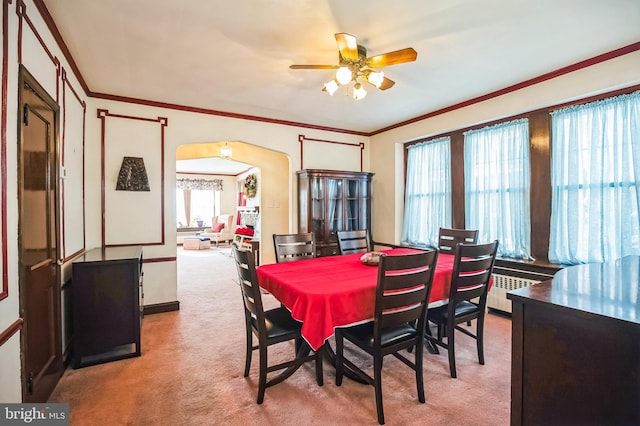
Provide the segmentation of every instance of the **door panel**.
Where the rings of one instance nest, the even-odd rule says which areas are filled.
[[[61,340],[60,288],[59,269],[56,263],[58,234],[56,223],[57,190],[56,179],[56,142],[57,138],[56,125],[57,107],[31,77],[21,68],[21,98],[22,114],[20,126],[19,183],[19,260],[21,315],[24,321],[22,330],[23,402],[46,402],[63,371]]]

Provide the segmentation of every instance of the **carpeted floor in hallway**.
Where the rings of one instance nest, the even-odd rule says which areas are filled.
[[[354,425],[377,425],[374,388],[345,379],[341,387],[336,387],[333,367],[325,363],[323,387],[315,384],[313,364],[309,363],[284,382],[267,389],[263,405],[256,405],[257,381],[257,352],[254,356],[250,377],[244,379],[244,324],[242,303],[233,262],[228,248],[186,252],[178,247],[178,292],[180,311],[145,316],[142,328],[142,356],[79,369],[68,368],[48,402],[69,402],[72,425]],[[485,366],[478,365],[474,341],[462,335],[456,339],[457,379],[450,379],[446,350],[435,356],[426,352],[424,365],[426,404],[418,403],[413,372],[393,357],[386,357],[383,372],[383,398],[386,425],[509,425],[510,404],[511,320],[490,313],[486,320],[485,341]],[[270,349],[269,358],[276,360],[291,357],[293,346],[286,343]],[[353,350],[346,355],[363,366],[371,366],[369,358]],[[277,306],[277,301],[267,295],[264,303],[269,307]],[[146,289],[154,285],[145,281]]]

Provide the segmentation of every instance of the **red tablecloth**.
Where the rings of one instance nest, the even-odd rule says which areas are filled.
[[[375,295],[378,268],[364,265],[360,262],[361,253],[347,255],[331,256],[299,261],[264,265],[258,267],[257,272],[259,284],[274,296],[291,311],[293,318],[302,322],[302,335],[312,348],[317,349],[330,337],[334,334],[334,327],[344,326],[372,319],[374,315]],[[430,302],[447,300],[454,259],[453,255],[439,254],[430,296]],[[415,250],[407,249],[393,249],[384,251],[390,255],[405,253]]]

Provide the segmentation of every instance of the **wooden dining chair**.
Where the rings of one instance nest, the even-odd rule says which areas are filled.
[[[455,331],[457,330],[475,339],[477,348],[479,363],[484,366],[483,339],[484,319],[489,285],[498,247],[498,241],[486,244],[464,244],[460,243],[456,246],[454,264],[450,286],[448,304],[435,308],[429,309],[427,319],[426,338],[432,343],[448,350],[450,372],[452,379],[457,377],[455,358]],[[475,334],[458,324],[477,319]],[[429,326],[430,322],[437,325],[437,337],[433,337]]]
[[[371,243],[369,237],[367,230],[361,229],[363,230],[338,231],[337,234],[339,250],[341,254],[346,254],[372,251]]]
[[[425,403],[423,376],[423,351],[424,331],[428,301],[438,254],[437,249],[418,253],[395,255],[382,254],[378,268],[378,278],[376,292],[374,320],[367,323],[335,330],[336,350],[336,385],[341,386],[345,365],[365,382],[374,386],[378,420],[379,424],[384,424],[384,416],[382,398],[381,372],[384,356],[391,354],[415,371],[418,398],[421,403]],[[372,377],[350,361],[344,357],[344,343],[345,339],[372,356],[374,372]],[[415,348],[415,359],[412,361],[399,352],[402,350]]]
[[[473,244],[477,244],[478,230],[455,229],[451,228],[439,228],[438,247],[440,253],[453,254],[458,243]]]
[[[254,257],[252,252],[233,247],[234,257],[243,299],[246,330],[246,352],[244,377],[248,377],[252,358],[252,352],[257,349],[259,353],[259,375],[257,403],[262,404],[266,388],[281,382],[294,373],[299,366],[306,362],[315,360],[316,374],[316,380],[319,386],[323,386],[322,355],[319,351],[309,355],[310,348],[302,338],[301,333],[302,324],[291,317],[289,310],[282,306],[265,311],[263,307],[260,288],[258,284]],[[296,348],[296,355],[294,359],[269,366],[267,356],[267,347],[272,345],[293,340]],[[267,374],[271,372],[283,370],[280,374],[267,380]],[[253,345],[253,334],[258,338],[258,345]]]
[[[288,262],[306,259],[315,258],[316,256],[316,247],[314,233],[299,233],[297,234],[273,234],[273,238],[276,258],[276,263]]]

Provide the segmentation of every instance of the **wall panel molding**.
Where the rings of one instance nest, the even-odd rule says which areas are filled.
[[[309,142],[324,143],[340,145],[353,147],[359,149],[360,171],[363,171],[363,159],[364,143],[352,143],[319,139],[308,138],[303,135],[298,135],[298,140],[300,144],[300,170],[304,169],[304,142]]]
[[[60,148],[60,163],[62,167],[66,168],[66,161],[67,135],[68,131],[67,124],[67,89],[74,96],[70,96],[78,103],[82,109],[81,162],[81,176],[82,184],[81,197],[79,201],[82,205],[82,247],[71,254],[67,254],[67,250],[65,236],[65,213],[66,209],[65,198],[65,185],[66,179],[62,179],[60,184],[61,212],[60,224],[61,228],[61,257],[66,262],[80,254],[86,247],[86,230],[84,225],[86,221],[85,190],[85,146],[86,124],[86,103],[79,95],[67,77],[66,71],[63,66],[62,73],[62,101],[63,105],[62,112],[62,134]],[[73,227],[77,229],[77,222]]]
[[[7,264],[8,260],[7,243],[7,219],[6,215],[7,209],[7,115],[8,83],[8,49],[9,43],[8,26],[9,6],[13,0],[3,0],[2,17],[2,72],[1,95],[2,109],[0,113],[0,189],[0,206],[1,210],[0,229],[1,250],[0,257],[1,280],[0,301],[7,298],[9,294],[8,289],[8,273]]]
[[[22,329],[23,323],[23,319],[19,318],[13,322],[9,327],[0,333],[0,347],[4,344],[15,334]]]
[[[51,61],[56,70],[56,85],[54,97],[57,104],[59,104],[59,98],[61,67],[60,61],[51,51],[44,41],[37,29],[28,15],[26,6],[23,0],[18,0],[17,5],[17,9],[16,11],[19,18],[18,23],[18,64],[23,64],[22,57],[23,33],[23,22],[26,22],[33,35],[34,35],[45,53]]]
[[[147,246],[154,245],[165,245],[165,190],[165,154],[164,150],[165,140],[165,129],[168,124],[168,118],[164,117],[159,117],[153,118],[132,116],[112,113],[105,109],[97,109],[97,118],[101,120],[101,201],[102,215],[101,213],[102,243],[102,247],[111,247],[137,245]],[[107,243],[106,214],[107,209],[106,202],[107,198],[106,193],[106,169],[107,119],[119,119],[130,120],[154,123],[158,123],[160,127],[160,139],[159,143],[160,161],[160,182],[152,182],[150,177],[150,184],[160,184],[159,190],[160,200],[158,208],[160,212],[160,239],[153,241],[143,241],[120,243]]]

